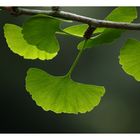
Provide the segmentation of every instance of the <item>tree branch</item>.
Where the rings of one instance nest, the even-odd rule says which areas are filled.
[[[20,8],[21,7],[15,9],[17,10],[13,11],[16,12],[16,15],[28,15],[45,14],[51,16],[60,18],[70,20],[79,22],[91,25],[97,27],[114,28],[119,29],[136,30],[140,30],[140,23],[132,23],[120,22],[116,22],[104,20],[99,20],[94,18],[90,18],[85,16],[83,16],[76,14],[72,13],[59,10],[58,11],[50,10],[40,10],[34,9]]]

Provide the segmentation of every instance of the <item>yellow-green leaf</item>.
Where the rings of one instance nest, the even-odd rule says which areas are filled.
[[[39,49],[34,45],[31,45],[26,42],[23,37],[22,32],[21,33],[22,28],[16,25],[12,24],[5,24],[4,29],[4,34],[9,48],[15,53],[19,55],[24,57],[26,59],[37,59],[37,58],[41,60],[48,60],[53,58],[58,54],[56,53],[49,53],[45,51],[43,51]]]
[[[122,47],[120,51],[119,62],[122,66],[122,69],[128,74],[132,76],[138,81],[140,81],[140,41],[132,39],[130,39],[125,43],[124,47]]]
[[[102,96],[104,95],[105,91],[104,87],[102,86],[89,85],[76,82],[71,79],[67,76],[53,76],[39,69],[33,68],[32,68],[28,70],[26,80],[26,87],[27,91],[31,94],[32,98],[36,103],[37,105],[42,107],[45,111],[49,111],[50,110],[56,113],[73,113],[75,114],[80,113],[84,113],[90,111],[96,106],[98,105]]]
[[[35,45],[41,50],[43,50],[50,53],[54,53],[58,52],[60,48],[59,47],[59,43],[57,39],[56,38],[55,33],[57,32],[61,32],[61,30],[59,26],[62,21],[63,20],[61,20],[46,16],[47,15],[36,15],[38,16],[34,16],[29,19],[23,24],[23,28],[22,32],[24,36],[24,39],[30,44]]]

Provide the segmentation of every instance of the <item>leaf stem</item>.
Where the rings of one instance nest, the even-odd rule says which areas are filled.
[[[70,69],[67,74],[66,76],[71,77],[71,75],[73,71],[79,60],[83,52],[86,45],[88,39],[85,39],[82,49],[81,49],[75,59],[75,60],[70,68]]]

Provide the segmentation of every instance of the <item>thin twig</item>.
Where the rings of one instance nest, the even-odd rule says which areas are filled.
[[[140,30],[140,23],[132,23],[120,22],[116,22],[104,20],[99,20],[94,18],[90,18],[85,16],[83,16],[76,14],[72,13],[59,10],[57,12],[53,10],[42,10],[34,9],[20,8],[21,7],[17,8],[16,9],[15,11],[20,15],[29,15],[44,14],[55,17],[58,17],[64,19],[75,21],[87,24],[92,25],[96,27],[100,27],[113,28],[119,29],[136,30]]]

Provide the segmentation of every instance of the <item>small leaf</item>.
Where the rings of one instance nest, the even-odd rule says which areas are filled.
[[[26,80],[26,87],[27,91],[31,94],[37,105],[42,107],[45,111],[49,111],[50,110],[56,113],[73,113],[75,114],[80,113],[84,113],[88,111],[91,111],[94,107],[98,105],[100,101],[100,99],[104,94],[105,90],[104,87],[100,86],[91,85],[83,84],[76,82],[70,79],[69,77],[65,76],[53,76],[39,69],[32,68],[28,70]]]
[[[120,53],[119,60],[120,58],[119,62],[122,66],[122,69],[128,74],[132,76],[138,81],[140,81],[140,41],[135,40],[133,39],[129,39],[125,44],[123,48],[121,48]]]
[[[77,24],[79,25],[74,25],[66,28],[63,30],[64,32],[70,34],[74,36],[81,37],[83,38],[83,36],[88,27],[88,24]],[[102,32],[104,32],[102,31],[106,28],[97,28],[94,32],[94,34],[98,34]]]
[[[69,34],[80,37],[84,37],[83,36],[85,32],[88,27],[88,25],[86,24],[81,24],[79,25],[80,24],[72,26],[71,26],[64,29],[63,31]]]
[[[24,57],[26,59],[37,59],[37,58],[41,60],[48,60],[53,58],[58,54],[56,53],[49,54],[51,53],[49,53],[38,49],[36,46],[28,44],[24,39],[22,34],[21,32],[22,28],[20,28],[20,27],[13,24],[5,24],[4,27],[4,34],[9,48],[15,53],[19,55]]]
[[[109,43],[120,37],[121,35],[124,31],[125,30],[117,29],[106,29],[108,28],[104,29],[102,27],[102,31],[101,34],[98,35],[94,37],[89,40],[88,41],[86,47],[86,48],[90,48],[95,46],[98,45],[106,43]],[[120,7],[115,9],[107,16],[107,18],[106,19],[111,21],[122,22],[131,22],[135,19],[137,18],[137,12],[135,7]],[[79,43],[78,48],[80,49],[83,45],[83,41]]]
[[[67,34],[73,35],[74,36],[83,38],[83,36],[88,27],[88,25],[86,24],[80,24],[72,26],[71,26],[64,29],[63,31]],[[92,33],[95,35],[97,35],[104,31],[105,28],[101,27],[102,28],[96,28],[96,30]]]
[[[60,24],[63,21],[53,18],[43,15],[36,15],[38,16],[34,16],[28,20],[24,23],[22,32],[24,35],[24,39],[28,41],[27,42],[33,45],[35,45],[40,49],[46,51],[50,53],[54,53],[58,52],[60,48],[59,49],[59,44],[57,39],[56,38],[55,33],[57,32],[61,32],[60,27],[59,28]]]

